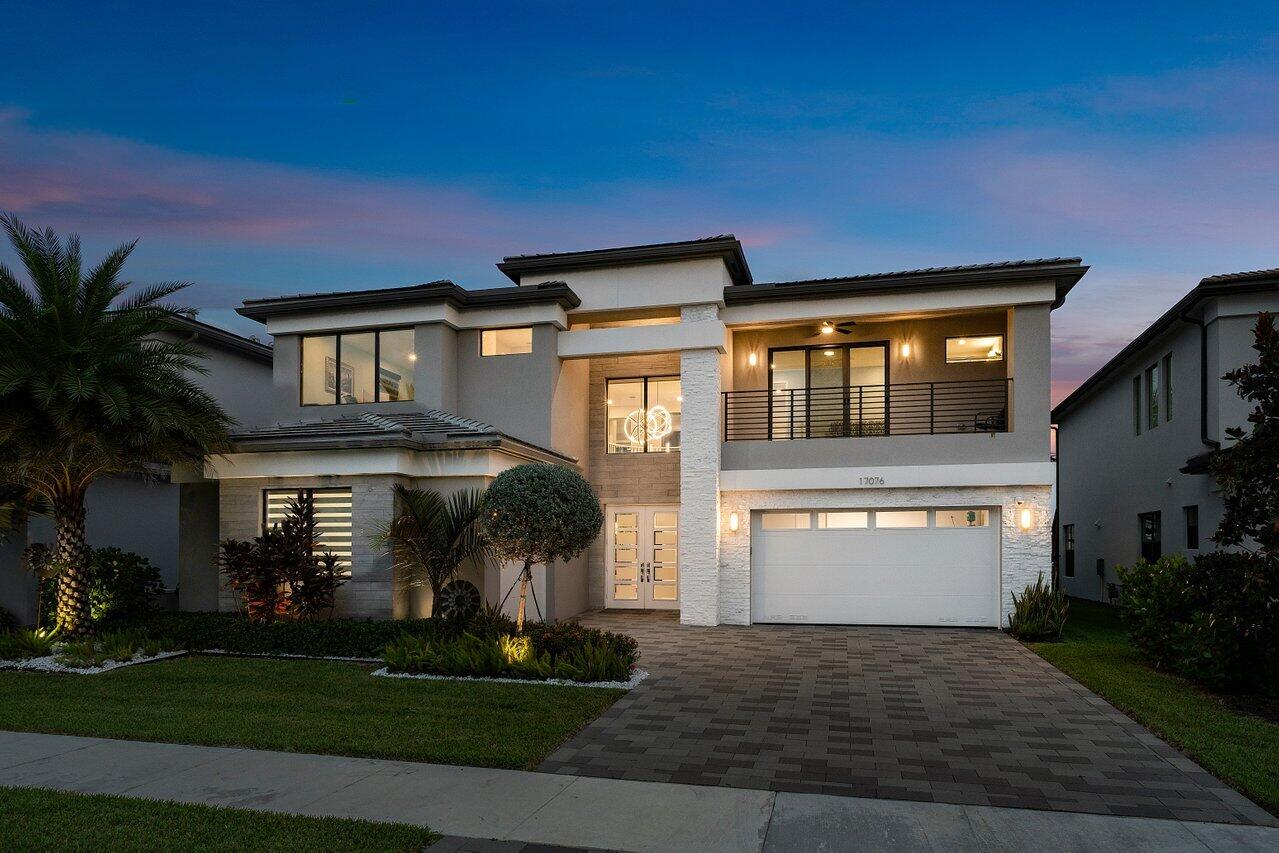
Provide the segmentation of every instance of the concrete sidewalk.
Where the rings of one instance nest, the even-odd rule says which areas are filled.
[[[447,835],[617,850],[1008,850],[1279,850],[1279,829],[1247,826],[883,800],[617,780],[353,758],[0,731],[0,785],[41,787],[322,816],[334,816],[422,824]]]

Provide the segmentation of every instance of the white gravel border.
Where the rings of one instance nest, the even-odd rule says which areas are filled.
[[[287,653],[251,653],[230,651],[219,649],[198,649],[191,652],[193,654],[217,656],[275,659],[327,661],[367,663],[380,663],[384,660],[380,657],[319,656]]]
[[[116,669],[168,659],[185,655],[186,651],[172,651],[149,657],[138,654],[128,661],[109,660],[101,666],[84,668],[67,666],[57,662],[55,655],[19,660],[0,660],[0,669],[7,669],[54,673],[64,673],[82,675],[97,675]]]
[[[432,674],[406,673],[392,673],[385,666],[370,674],[379,677],[419,680],[503,683],[581,687],[630,690],[634,688],[650,674],[646,670],[635,669],[630,679],[624,682],[615,681],[605,682],[580,682],[563,679],[547,679],[543,680],[494,677],[451,676]]]

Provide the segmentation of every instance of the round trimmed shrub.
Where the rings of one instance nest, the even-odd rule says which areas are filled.
[[[524,464],[505,471],[493,480],[484,494],[481,523],[486,541],[496,556],[502,559],[520,562],[526,566],[572,559],[588,547],[600,533],[604,519],[599,500],[588,482],[574,469],[565,466],[548,464]]]

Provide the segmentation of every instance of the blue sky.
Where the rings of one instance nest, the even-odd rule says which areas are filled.
[[[757,280],[824,276],[1016,258],[1080,254],[1093,268],[1054,319],[1054,378],[1059,398],[1204,275],[1279,265],[1279,9],[1273,4],[1119,4],[620,4],[255,3],[251,4],[10,3],[0,46],[0,206],[39,226],[79,232],[94,252],[133,236],[142,239],[129,271],[134,280],[187,279],[204,319],[245,333],[261,330],[232,311],[247,296],[405,284],[449,276],[469,288],[505,284],[493,265],[504,254],[688,238],[731,231],[743,239]]]

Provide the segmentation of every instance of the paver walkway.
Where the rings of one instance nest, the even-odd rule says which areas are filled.
[[[679,625],[673,613],[588,613],[582,623],[635,635],[650,677],[543,762],[539,769],[551,773],[807,793],[1176,819],[1272,825],[1265,811],[1008,636],[993,630],[860,627],[776,626],[698,628]]]
[[[1034,851],[1120,849],[1126,850],[1271,851],[1279,848],[1279,829],[1261,827],[839,797],[560,776],[527,772],[263,751],[0,731],[0,785],[41,787],[318,816],[346,817],[424,825],[447,835],[445,850],[530,853],[523,844],[634,851],[755,851],[834,850],[898,851],[957,850]],[[492,838],[513,843],[495,845],[475,840]]]

